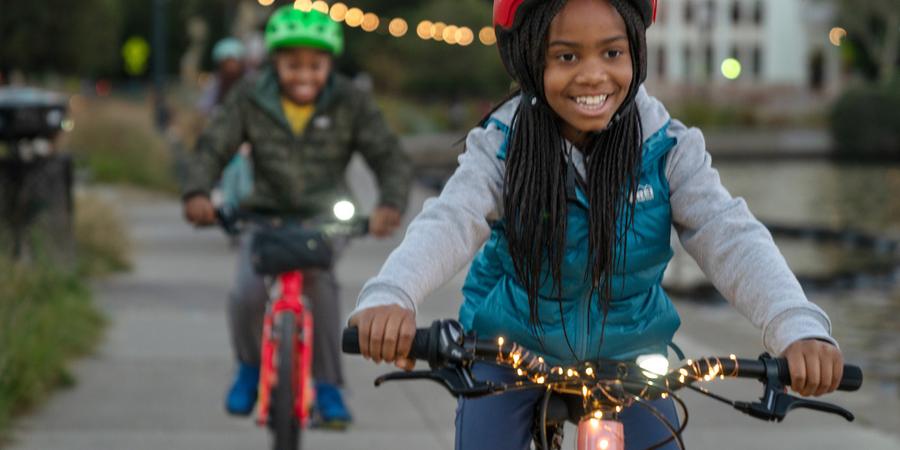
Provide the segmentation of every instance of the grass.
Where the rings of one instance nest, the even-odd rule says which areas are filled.
[[[172,155],[164,139],[153,127],[151,108],[140,102],[117,99],[92,99],[76,96],[71,101],[70,115],[74,122],[74,128],[66,138],[64,146],[71,149],[76,158],[79,168],[87,172],[91,181],[132,185],[144,188],[169,192],[177,192],[177,185],[173,173]]]
[[[128,257],[130,247],[121,221],[113,208],[96,197],[88,195],[79,195],[76,200],[75,234],[77,254],[76,268],[67,270],[47,264],[14,262],[5,257],[0,257],[0,443],[13,417],[32,408],[56,388],[74,384],[75,380],[67,368],[67,363],[75,357],[91,353],[102,336],[105,320],[93,303],[87,281],[88,277],[100,275],[127,268],[130,264]]]

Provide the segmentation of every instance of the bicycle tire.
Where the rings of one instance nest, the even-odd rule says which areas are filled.
[[[296,396],[294,379],[298,376],[295,372],[296,364],[295,360],[296,320],[294,313],[290,312],[283,312],[278,316],[276,327],[277,348],[275,358],[275,369],[277,376],[277,380],[273,390],[270,409],[270,425],[273,438],[273,450],[300,450],[300,431],[299,418],[295,416],[294,403]]]

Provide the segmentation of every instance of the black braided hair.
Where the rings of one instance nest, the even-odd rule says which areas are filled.
[[[542,330],[538,307],[540,286],[549,281],[559,296],[562,292],[561,269],[566,243],[567,212],[566,195],[567,150],[561,129],[561,118],[548,106],[543,87],[547,40],[551,23],[567,0],[549,0],[534,7],[516,30],[498,33],[499,50],[504,63],[517,82],[522,99],[514,116],[508,150],[504,190],[505,231],[517,276],[528,294],[530,322],[535,331]],[[634,208],[629,198],[636,189],[640,174],[642,137],[639,113],[634,100],[640,85],[646,77],[646,52],[645,27],[639,14],[627,0],[609,0],[625,21],[632,58],[633,78],[625,100],[606,130],[589,133],[582,149],[586,157],[587,179],[587,196],[589,200],[589,269],[584,275],[591,280],[605,314],[612,291],[612,275],[617,267],[624,266],[626,233],[633,223]],[[550,280],[542,275],[542,267],[548,267]]]

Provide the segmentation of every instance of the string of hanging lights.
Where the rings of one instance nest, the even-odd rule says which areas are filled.
[[[366,12],[356,7],[351,7],[341,2],[330,4],[323,0],[295,0],[294,8],[306,12],[316,10],[328,15],[332,20],[343,23],[352,28],[359,28],[366,32],[375,32],[381,30],[396,38],[401,38],[409,35],[410,27],[408,21],[400,17],[384,20],[376,14],[371,12]],[[468,46],[473,44],[476,40],[487,47],[496,44],[496,36],[493,28],[489,26],[482,27],[477,33],[470,27],[444,23],[440,21],[421,20],[415,28],[415,36],[423,40],[431,40],[449,45]],[[271,6],[275,0],[257,0],[261,6]]]

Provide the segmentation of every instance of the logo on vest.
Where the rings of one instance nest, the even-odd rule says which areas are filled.
[[[649,201],[654,199],[654,191],[652,185],[639,185],[636,193],[633,193],[630,199],[632,203],[639,203]]]

